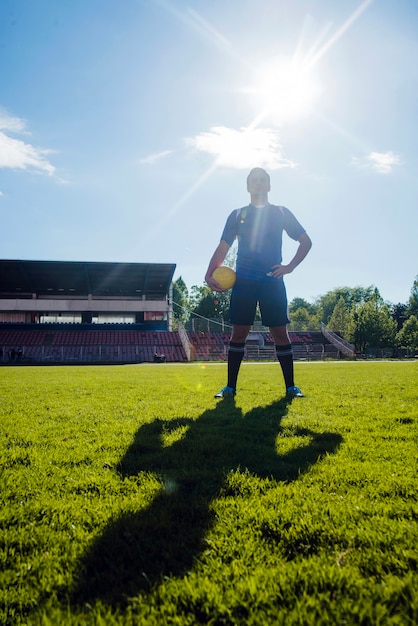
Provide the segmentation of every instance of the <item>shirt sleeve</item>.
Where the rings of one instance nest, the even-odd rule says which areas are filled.
[[[284,222],[284,229],[289,237],[297,241],[302,234],[306,232],[305,228],[303,227],[291,211],[285,207],[281,207],[283,212]]]
[[[225,241],[230,245],[232,245],[237,235],[237,210],[234,210],[229,216],[226,222],[224,229],[222,233],[221,240]]]

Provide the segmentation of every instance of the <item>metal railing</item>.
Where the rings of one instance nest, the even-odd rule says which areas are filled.
[[[321,330],[325,338],[337,348],[343,355],[351,357],[355,357],[355,346],[351,344],[333,332],[328,329],[324,323],[321,323]]]

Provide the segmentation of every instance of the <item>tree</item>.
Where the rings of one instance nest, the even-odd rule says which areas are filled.
[[[214,292],[206,285],[202,287],[193,286],[191,290],[190,305],[191,311],[196,315],[209,319],[220,319],[227,320],[229,317],[229,304],[230,292]]]
[[[386,304],[382,303],[381,296],[377,293],[375,298],[359,306],[355,311],[353,316],[354,320],[354,325],[353,340],[357,349],[363,352],[368,348],[385,348],[395,346],[396,326],[396,322],[392,319],[389,308]]]
[[[327,326],[332,315],[334,309],[341,296],[349,310],[354,310],[354,308],[362,304],[371,300],[376,294],[380,297],[378,290],[373,285],[366,288],[358,286],[353,288],[347,287],[341,287],[329,292],[318,299],[317,303],[322,312],[322,320]]]
[[[397,325],[397,330],[400,331],[403,325],[408,317],[407,310],[408,312],[408,305],[400,303],[392,306],[391,313],[392,317]]]
[[[307,302],[304,298],[296,297],[289,304],[289,312],[291,313],[296,311],[299,309],[304,309],[311,315],[316,315],[318,312],[318,305]]]
[[[354,328],[353,315],[342,296],[340,296],[327,325],[331,331],[339,333],[347,340],[352,337]]]
[[[189,300],[188,291],[185,283],[181,276],[173,283],[173,315],[176,322],[180,322],[185,323],[188,318],[189,314],[188,309]]]
[[[313,304],[300,297],[295,297],[289,304],[290,330],[298,331],[299,330],[319,330],[320,326],[319,311],[319,307],[315,303]]]
[[[409,350],[414,354],[418,349],[418,319],[415,315],[411,315],[407,321],[404,324],[402,328],[398,333],[396,339],[398,345],[405,348]]]
[[[301,307],[296,310],[290,313],[289,314],[290,320],[290,324],[289,329],[295,331],[302,331],[313,330],[316,326],[317,320],[311,316],[308,310],[303,307]]]
[[[418,316],[418,274],[415,278],[411,291],[411,294],[409,299],[408,310],[408,315],[411,315]]]

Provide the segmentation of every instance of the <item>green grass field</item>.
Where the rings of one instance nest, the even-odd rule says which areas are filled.
[[[236,401],[216,401],[212,396],[225,382],[225,364],[157,365],[93,367],[4,367],[0,369],[1,520],[0,525],[0,624],[83,625],[272,625],[416,625],[418,621],[418,525],[417,482],[418,362],[323,362],[296,364],[296,380],[308,397],[288,403],[282,396],[282,380],[278,364],[243,364]]]

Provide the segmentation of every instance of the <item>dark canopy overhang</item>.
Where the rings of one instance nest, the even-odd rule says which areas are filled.
[[[71,261],[41,261],[19,260],[0,260],[0,297],[17,297],[30,294],[36,294],[40,296],[86,296],[90,295],[98,297],[140,297],[145,296],[146,299],[165,299],[176,268],[176,264],[152,263],[85,262]]]

